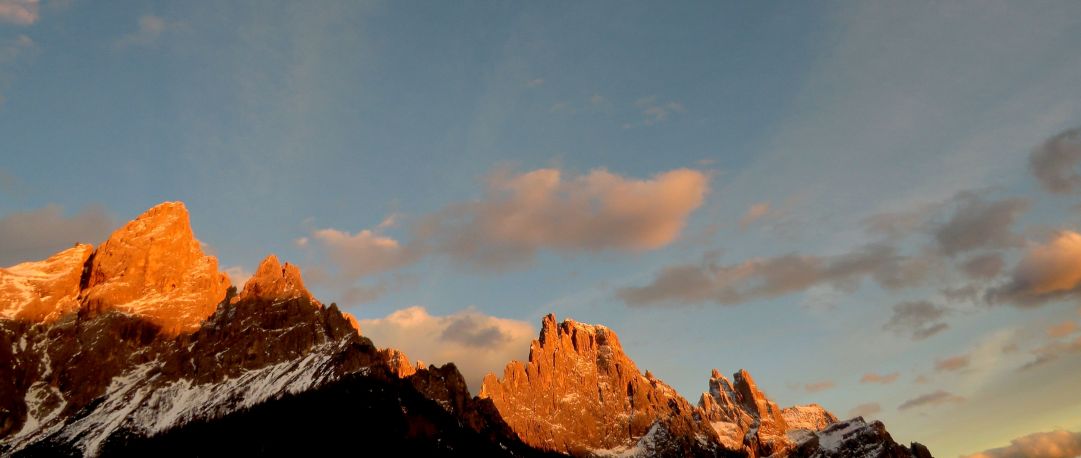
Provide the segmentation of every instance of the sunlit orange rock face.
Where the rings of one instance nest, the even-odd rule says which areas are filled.
[[[299,298],[305,299],[316,306],[322,305],[305,287],[300,270],[296,265],[287,262],[282,264],[276,256],[271,254],[262,261],[254,274],[245,284],[240,294],[232,300],[235,302],[243,300],[256,299],[275,301],[284,301]],[[358,321],[350,314],[346,312],[340,312],[353,328],[359,333],[360,329]]]
[[[734,449],[746,448],[752,455],[765,456],[783,451],[791,445],[786,436],[786,432],[789,428],[780,408],[759,390],[753,379],[747,371],[741,370],[734,375],[734,385],[715,369],[709,382],[710,392],[703,394],[699,402],[705,418],[717,432],[725,448]]]
[[[416,373],[418,369],[423,369],[418,362],[418,366],[413,366],[406,355],[399,350],[390,348],[380,350],[380,353],[384,358],[389,369],[399,378],[404,378],[412,375]]]
[[[639,437],[645,436],[658,421],[682,419],[680,427],[693,428],[690,422],[694,408],[668,386],[648,373],[642,374],[636,366],[624,353],[616,334],[606,327],[579,323],[569,319],[557,324],[554,314],[544,317],[539,340],[532,341],[528,363],[512,362],[506,366],[502,381],[490,373],[484,380],[479,397],[490,399],[509,426],[525,443],[541,449],[586,456],[600,450],[617,450],[631,448]]]
[[[272,254],[264,259],[250,279],[246,282],[242,291],[237,299],[241,300],[253,298],[259,298],[273,300],[285,300],[300,297],[304,297],[310,300],[315,301],[305,287],[298,267],[290,263],[281,264],[276,256]]]
[[[191,229],[187,210],[181,202],[165,202],[154,207],[119,229],[96,251],[91,262],[89,281],[83,294],[88,307],[93,310],[113,309],[145,318],[161,326],[164,332],[171,334],[195,331],[224,298],[230,285],[229,277],[219,271],[216,258],[204,254]]]
[[[0,268],[0,318],[29,321],[50,322],[68,313],[76,311],[79,306],[80,281],[87,261],[93,251],[93,246],[84,244],[78,244],[72,248],[62,251],[43,261],[27,262],[7,268]]]

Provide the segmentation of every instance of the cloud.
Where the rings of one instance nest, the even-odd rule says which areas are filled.
[[[971,359],[969,355],[957,355],[959,356],[948,357],[948,358],[936,360],[934,368],[938,372],[953,372],[969,367]]]
[[[952,394],[943,390],[937,390],[937,391],[925,394],[905,401],[897,407],[902,411],[918,407],[933,406],[937,406],[945,404],[963,402],[964,398]]]
[[[1070,320],[1049,327],[1046,332],[1049,337],[1054,338],[1060,338],[1071,334],[1077,331],[1078,327],[1077,322]]]
[[[0,218],[0,266],[7,266],[26,261],[43,259],[76,243],[99,243],[107,238],[116,225],[101,206],[86,207],[78,214],[66,218],[62,206],[51,204],[40,209],[31,211],[11,213]]]
[[[13,40],[0,44],[0,64],[12,62],[21,54],[25,51],[34,47],[34,42],[28,35],[19,35]]]
[[[948,311],[943,307],[937,306],[928,301],[912,301],[895,304],[892,308],[893,314],[888,322],[883,326],[883,330],[888,330],[900,335],[908,335],[914,340],[922,340],[948,329],[948,324],[939,321]]]
[[[991,279],[997,276],[1002,270],[1004,265],[1004,261],[1001,255],[997,253],[986,254],[975,256],[965,261],[961,266],[961,270],[968,276],[973,279]]]
[[[580,176],[565,176],[559,169],[540,169],[524,173],[498,172],[490,176],[485,196],[477,201],[457,204],[422,219],[413,232],[417,242],[432,250],[482,268],[495,269],[531,261],[538,250],[545,249],[568,254],[611,250],[638,251],[657,249],[674,241],[680,234],[690,214],[701,205],[709,188],[709,177],[702,171],[679,169],[658,174],[648,179],[632,179],[599,168]]]
[[[803,291],[811,287],[824,284],[844,289],[856,288],[864,277],[869,277],[886,289],[897,289],[913,286],[922,282],[929,268],[923,258],[902,256],[891,246],[880,244],[862,246],[849,253],[829,257],[790,254],[769,258],[756,258],[732,265],[718,265],[713,257],[704,257],[701,263],[673,265],[661,270],[648,285],[639,287],[625,287],[617,290],[616,295],[630,306],[670,304],[694,304],[706,302],[728,305]]]
[[[536,338],[536,329],[527,322],[490,316],[471,307],[445,316],[430,315],[424,307],[414,306],[391,313],[384,318],[360,320],[361,332],[379,346],[399,349],[411,358],[435,364],[454,362],[465,378],[472,391],[476,393],[485,374],[498,370],[511,360],[524,360],[527,356],[531,341]]]
[[[331,228],[314,230],[310,237],[319,243],[331,260],[340,270],[343,275],[352,278],[358,278],[381,272],[398,269],[410,264],[419,259],[420,253],[413,249],[403,246],[393,238],[381,235],[371,230],[362,230],[354,234]],[[298,245],[307,246],[309,242],[307,238],[300,238]]]
[[[864,403],[856,406],[849,410],[848,415],[849,418],[860,417],[864,417],[866,418],[882,411],[880,404],[875,402],[870,403]]]
[[[973,193],[962,193],[958,198],[958,206],[950,219],[936,228],[933,234],[939,247],[947,256],[987,247],[1000,247],[1016,245],[1020,239],[1010,231],[1014,222],[1028,207],[1028,201],[1021,199],[1007,199],[991,202],[987,202]]]
[[[537,78],[530,80],[525,83],[527,87],[532,88],[538,87],[543,85],[545,82],[545,80],[541,78]]]
[[[868,233],[882,235],[891,238],[902,238],[916,232],[922,231],[928,227],[933,216],[939,212],[946,204],[946,202],[934,202],[930,203],[924,203],[902,211],[877,213],[863,219],[864,228]]]
[[[803,385],[803,389],[808,393],[816,393],[828,390],[833,388],[837,385],[834,381],[830,380],[824,380]]]
[[[19,35],[11,40],[0,40],[0,103],[3,103],[3,94],[12,82],[13,76],[8,67],[12,66],[20,56],[35,48],[35,44],[33,40],[26,35]],[[0,173],[0,190],[9,191],[13,186],[14,178],[4,173]]]
[[[770,213],[770,206],[769,202],[761,202],[751,205],[739,221],[739,226],[743,231],[752,224],[766,216]]]
[[[138,29],[119,38],[114,44],[114,48],[121,49],[131,47],[147,47],[155,44],[163,34],[172,29],[179,28],[181,24],[166,21],[163,17],[148,14],[140,17],[138,21]]]
[[[1022,307],[1030,307],[1040,305],[1048,301],[1076,295],[1081,285],[1081,234],[1071,231],[1065,230],[1057,233],[1053,239],[1044,244],[1031,244],[1022,258],[1014,269],[1008,282],[991,290],[988,294],[990,302],[1007,302]]]
[[[671,101],[665,102],[659,101],[657,97],[652,95],[637,99],[634,104],[639,110],[644,119],[636,125],[649,126],[665,122],[674,114],[679,113],[684,113],[686,110],[682,103],[678,101]],[[624,128],[629,128],[634,125],[625,123]]]
[[[1081,185],[1081,175],[1077,170],[1078,163],[1081,162],[1081,126],[1057,134],[1038,147],[1033,150],[1029,158],[1029,167],[1044,189],[1051,193],[1062,194],[1074,193]]]
[[[30,25],[36,22],[39,18],[39,0],[0,0],[0,22],[5,22],[18,25]]]
[[[339,269],[341,275],[355,279],[405,267],[433,255],[443,255],[485,270],[494,270],[529,263],[540,249],[567,254],[607,251],[643,251],[661,248],[678,238],[690,214],[700,206],[709,188],[709,177],[701,171],[680,169],[658,174],[649,179],[627,178],[598,168],[585,175],[565,177],[559,169],[539,169],[524,173],[497,172],[490,176],[484,197],[475,201],[453,204],[439,211],[417,218],[410,229],[412,238],[407,243],[381,234],[381,230],[398,224],[394,214],[375,229],[351,233],[332,228],[313,230],[309,236],[299,238],[295,243],[303,249],[317,244]]]
[[[233,286],[237,287],[241,291],[247,280],[251,278],[252,272],[242,266],[238,265],[236,266],[231,266],[224,269],[224,272],[228,275]]]
[[[1062,341],[1053,341],[1035,348],[1029,351],[1035,357],[1020,367],[1019,370],[1023,371],[1049,363],[1057,359],[1062,355],[1081,352],[1081,335],[1072,340]]]
[[[964,458],[1075,458],[1081,455],[1081,432],[1072,432],[1064,430],[1054,430],[1056,431],[1034,433],[1011,440],[1010,445],[1003,447],[990,449],[970,455]]]
[[[860,380],[860,383],[867,383],[890,384],[898,380],[900,376],[899,371],[886,374],[868,373],[864,374]]]

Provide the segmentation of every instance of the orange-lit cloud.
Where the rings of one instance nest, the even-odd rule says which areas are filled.
[[[948,357],[948,358],[936,360],[935,365],[935,370],[941,372],[954,372],[968,367],[971,359],[969,355],[957,355],[959,356]]]
[[[40,209],[31,211],[11,213],[0,218],[0,266],[7,266],[30,260],[44,259],[63,249],[69,248],[78,242],[95,244],[105,240],[117,225],[102,207],[95,206],[87,207],[79,213],[69,217],[64,215],[63,208],[57,205],[49,205]]]
[[[678,238],[690,214],[701,205],[709,189],[709,175],[696,170],[680,169],[658,174],[648,179],[632,179],[599,168],[581,176],[567,176],[559,169],[539,169],[525,173],[497,172],[490,175],[484,197],[476,201],[453,204],[441,210],[412,220],[409,240],[404,242],[381,232],[399,224],[399,215],[392,215],[377,227],[352,233],[332,228],[317,229],[295,241],[301,249],[316,246],[324,250],[344,278],[355,279],[405,267],[432,255],[444,255],[483,269],[497,269],[529,262],[541,249],[570,254],[583,252],[652,250],[665,246]]]
[[[988,450],[970,455],[964,458],[1075,458],[1081,455],[1081,432],[1071,432],[1063,430],[1058,430],[1047,432],[1039,432],[1013,439],[1008,446]]]
[[[804,391],[808,393],[815,393],[828,390],[833,388],[837,385],[834,381],[830,380],[821,381],[810,383],[808,383],[803,386]]]
[[[701,205],[709,188],[709,177],[701,171],[680,169],[658,174],[649,179],[627,178],[600,168],[580,176],[566,176],[559,169],[540,169],[520,174],[500,172],[489,177],[486,195],[478,201],[454,205],[423,219],[414,232],[415,237],[429,248],[481,267],[497,268],[530,260],[539,249],[546,249],[568,253],[610,250],[636,251],[656,249],[671,243],[678,237],[691,213]]]
[[[991,292],[990,296],[991,300],[1009,302],[1022,307],[1039,305],[1047,301],[1076,294],[1081,286],[1081,234],[1071,231],[1063,230],[1047,243],[1031,245],[1013,271],[1009,282]]]
[[[860,380],[860,383],[866,383],[889,384],[898,380],[900,376],[899,371],[886,374],[868,373],[864,374]]]
[[[312,233],[312,238],[320,242],[329,256],[345,275],[359,277],[403,267],[415,261],[421,255],[417,251],[404,247],[394,238],[378,234],[370,230],[362,230],[354,234],[331,228],[317,230]]]
[[[473,393],[478,392],[483,376],[489,372],[499,370],[510,360],[524,360],[528,355],[530,343],[536,336],[536,329],[527,322],[490,316],[473,308],[469,308],[444,316],[431,315],[425,307],[415,306],[393,312],[383,318],[360,320],[359,324],[363,334],[371,339],[377,346],[399,349],[414,361],[420,359],[427,363],[439,365],[449,362],[454,362],[463,375]]]
[[[39,17],[39,0],[0,0],[0,22],[6,22],[19,25],[29,25],[35,23]]]
[[[1072,320],[1068,320],[1049,327],[1046,332],[1049,337],[1054,338],[1060,338],[1072,334],[1078,330],[1078,326],[1076,322]]]
[[[745,229],[770,213],[770,206],[769,202],[759,202],[761,203],[756,203],[750,206],[745,214],[741,218],[739,222],[739,226],[741,229]]]

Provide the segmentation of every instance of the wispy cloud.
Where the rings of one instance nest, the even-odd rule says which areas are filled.
[[[1025,371],[1036,367],[1041,366],[1056,360],[1064,355],[1081,353],[1081,335],[1075,338],[1066,340],[1054,340],[1032,349],[1029,352],[1035,357],[1018,368],[1021,371]]]
[[[871,278],[884,288],[893,289],[913,286],[923,282],[928,267],[922,258],[900,255],[894,247],[881,244],[873,244],[837,256],[820,256],[793,254],[767,258],[757,258],[731,265],[721,265],[710,257],[697,264],[680,264],[664,268],[645,286],[620,288],[615,294],[630,306],[712,303],[729,305],[800,292],[817,285],[828,285],[844,289],[855,289],[864,278]]]
[[[36,45],[32,39],[26,35],[18,35],[14,39],[6,40],[0,40],[0,105],[4,100],[4,93],[12,82],[13,76],[11,68],[21,56],[34,49]]]
[[[138,20],[137,29],[134,31],[121,37],[114,42],[114,48],[121,49],[132,47],[146,47],[155,45],[164,34],[170,31],[182,27],[182,24],[178,22],[171,22],[159,16],[149,14],[141,16]]]
[[[802,387],[805,392],[810,393],[816,393],[832,389],[836,386],[835,382],[831,380],[824,380],[805,384]]]
[[[892,307],[893,314],[888,322],[883,325],[883,329],[902,335],[910,336],[913,340],[920,340],[928,338],[948,329],[948,324],[940,321],[947,313],[947,309],[927,301],[910,301],[896,304]]]
[[[898,380],[900,376],[899,372],[886,373],[888,374],[868,373],[864,374],[860,379],[860,383],[890,384]]]
[[[931,407],[954,403],[964,402],[964,398],[943,390],[938,390],[933,392],[921,395],[905,401],[897,407],[902,411],[922,407]]]
[[[633,105],[638,109],[641,120],[634,122],[629,122],[622,125],[626,129],[638,126],[650,126],[668,121],[674,115],[686,112],[686,109],[680,101],[673,100],[663,101],[654,95],[638,98]]]
[[[744,230],[751,225],[770,214],[770,202],[760,202],[758,203],[752,204],[740,219],[738,224],[741,229]]]
[[[0,0],[0,22],[5,22],[18,25],[30,25],[35,23],[39,18],[39,0]]]
[[[966,355],[959,355],[936,360],[934,367],[937,372],[955,372],[966,368],[969,366],[971,359],[969,355],[965,354]]]

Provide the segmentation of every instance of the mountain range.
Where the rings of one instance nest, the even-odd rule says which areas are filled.
[[[407,355],[369,340],[352,316],[311,296],[297,267],[268,255],[245,285],[235,285],[195,238],[184,204],[170,201],[152,208],[117,230],[100,247],[78,244],[47,259],[0,269],[0,454],[14,456],[156,456],[283,455],[530,456],[930,457],[929,451],[919,443],[897,444],[881,422],[856,418],[841,420],[817,404],[781,408],[765,395],[745,370],[727,378],[714,368],[696,405],[647,370],[643,373],[624,351],[615,332],[604,326],[545,316],[527,361],[510,361],[500,376],[489,374],[474,397],[453,362],[441,366],[413,364]]]

